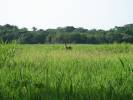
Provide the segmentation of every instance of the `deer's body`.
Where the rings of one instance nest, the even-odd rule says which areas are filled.
[[[65,41],[65,49],[67,50],[71,50],[73,48],[71,46],[67,46],[67,43]]]

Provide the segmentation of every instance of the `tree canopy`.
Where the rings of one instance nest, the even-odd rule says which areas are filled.
[[[0,39],[4,41],[9,43],[14,40],[18,42],[17,43],[28,44],[32,44],[55,43],[62,43],[66,42],[73,43],[92,44],[96,44],[111,43],[120,43],[124,42],[129,43],[133,43],[133,24],[129,24],[119,27],[117,26],[109,30],[101,30],[94,29],[90,30],[82,28],[83,27],[76,28],[72,26],[60,27],[59,27],[56,29],[48,29],[46,30],[42,29],[38,29],[35,27],[32,28],[32,31],[30,31],[26,28],[19,28],[16,26],[8,24],[4,25],[0,25]]]

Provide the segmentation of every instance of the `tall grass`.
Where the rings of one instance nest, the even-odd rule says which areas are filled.
[[[133,46],[130,44],[124,44],[102,45],[72,45],[73,49],[71,50],[65,50],[63,45],[29,45],[5,44],[1,43],[0,46],[0,55],[1,53],[0,60],[0,100],[59,100],[132,100],[133,98]]]

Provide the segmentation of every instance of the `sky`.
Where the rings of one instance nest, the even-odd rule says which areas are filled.
[[[92,28],[101,29],[109,29],[114,27],[115,26],[121,26],[127,24],[133,23],[133,11],[132,13],[133,7],[133,0],[0,0],[0,25],[8,24],[15,25],[19,26],[20,28],[24,27],[31,28],[34,26],[40,29],[44,29],[61,27],[70,26],[79,27],[83,27],[89,29],[94,29]]]

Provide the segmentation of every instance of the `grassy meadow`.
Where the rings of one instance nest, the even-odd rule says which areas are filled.
[[[133,45],[129,44],[114,44],[106,45],[108,44],[98,45],[90,45],[76,44],[72,44],[72,50],[65,50],[64,45],[60,45],[56,44],[52,45],[51,44],[47,45],[42,45],[38,44],[34,45],[29,45],[7,44],[0,44],[0,100],[133,100]]]

